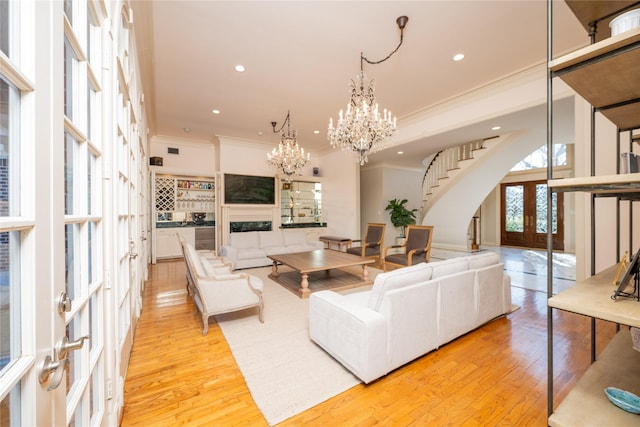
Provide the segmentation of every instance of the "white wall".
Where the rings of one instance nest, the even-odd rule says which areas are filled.
[[[384,209],[386,205],[382,190],[383,186],[383,167],[374,167],[372,168],[363,168],[360,172],[360,204],[361,208],[360,219],[360,232],[359,237],[363,239],[366,233],[367,223],[371,222],[378,223],[388,223],[388,217],[387,213]],[[386,240],[386,236],[382,246],[386,246],[391,243]]]
[[[323,221],[327,223],[327,234],[352,238],[360,235],[359,229],[360,201],[359,190],[360,186],[359,165],[352,156],[339,150],[330,149],[322,152],[319,156],[321,163],[320,169],[322,178],[322,185]]]
[[[150,157],[163,157],[163,166],[156,168],[157,173],[162,173],[163,170],[170,171],[169,173],[183,173],[184,175],[199,176],[214,176],[216,168],[216,152],[213,142],[209,141],[193,140],[172,138],[161,136],[155,136],[151,138],[150,151]],[[168,154],[167,148],[179,148],[179,154]]]
[[[396,237],[400,236],[401,230],[393,226],[390,221],[389,212],[384,210],[390,199],[407,200],[406,208],[410,210],[417,209],[416,214],[416,223],[420,224],[422,219],[420,213],[420,209],[422,205],[422,181],[424,170],[408,169],[402,169],[395,167],[383,167],[382,200],[381,208],[384,216],[384,221],[387,225],[385,233],[385,242],[384,246],[394,245]]]

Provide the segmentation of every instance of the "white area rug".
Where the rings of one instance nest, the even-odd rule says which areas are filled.
[[[247,312],[233,313],[215,316],[247,384],[254,401],[270,425],[274,425],[288,418],[320,403],[360,383],[358,379],[319,347],[310,340],[308,333],[308,299],[301,299],[266,277],[272,268],[264,268],[245,270],[244,272],[260,277],[264,283],[264,323],[260,323],[256,315],[247,315]]]

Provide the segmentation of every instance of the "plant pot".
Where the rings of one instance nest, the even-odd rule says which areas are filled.
[[[395,238],[396,240],[396,245],[403,245],[405,243],[406,239],[407,238],[399,236]]]

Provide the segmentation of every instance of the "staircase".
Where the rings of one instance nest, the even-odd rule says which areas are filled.
[[[422,184],[423,190],[423,196],[422,211],[424,215],[427,212],[432,200],[437,198],[437,193],[445,189],[450,179],[463,172],[465,168],[472,164],[474,160],[482,156],[484,150],[489,147],[493,138],[480,140],[467,143],[440,151],[431,158],[424,175]]]
[[[422,225],[434,225],[433,249],[469,250],[471,246],[471,234],[473,219],[485,198],[490,194],[514,165],[525,156],[539,147],[544,138],[544,134],[539,132],[518,131],[497,137],[469,143],[442,151],[426,161],[429,165],[423,183]]]

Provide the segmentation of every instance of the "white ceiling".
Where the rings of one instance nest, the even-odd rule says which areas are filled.
[[[404,42],[396,54],[380,65],[364,65],[365,73],[375,79],[377,99],[381,107],[391,109],[401,127],[403,118],[440,102],[544,61],[546,57],[546,0],[476,1],[150,1],[133,0],[132,4],[135,29],[151,135],[211,141],[218,135],[276,145],[279,139],[272,131],[271,122],[276,121],[280,127],[289,109],[293,128],[297,128],[299,145],[312,152],[328,147],[326,131],[330,116],[336,118],[339,110],[345,108],[349,95],[349,81],[359,72],[361,51],[372,60],[381,60],[397,46],[400,32],[395,21],[401,14],[410,17],[404,32]],[[554,40],[561,40],[553,47],[556,53],[587,44],[586,33],[563,2],[554,2]],[[442,136],[442,141],[462,142],[487,136],[484,125]],[[418,166],[428,148],[423,142],[405,157]],[[386,159],[383,151],[370,157],[370,164]],[[452,62],[452,56],[460,51],[467,56],[460,62]],[[512,120],[527,120],[528,114],[513,114]],[[237,63],[246,66],[244,74],[233,70]],[[517,122],[505,127],[530,126],[531,123]],[[214,108],[222,111],[218,116],[211,113]]]

